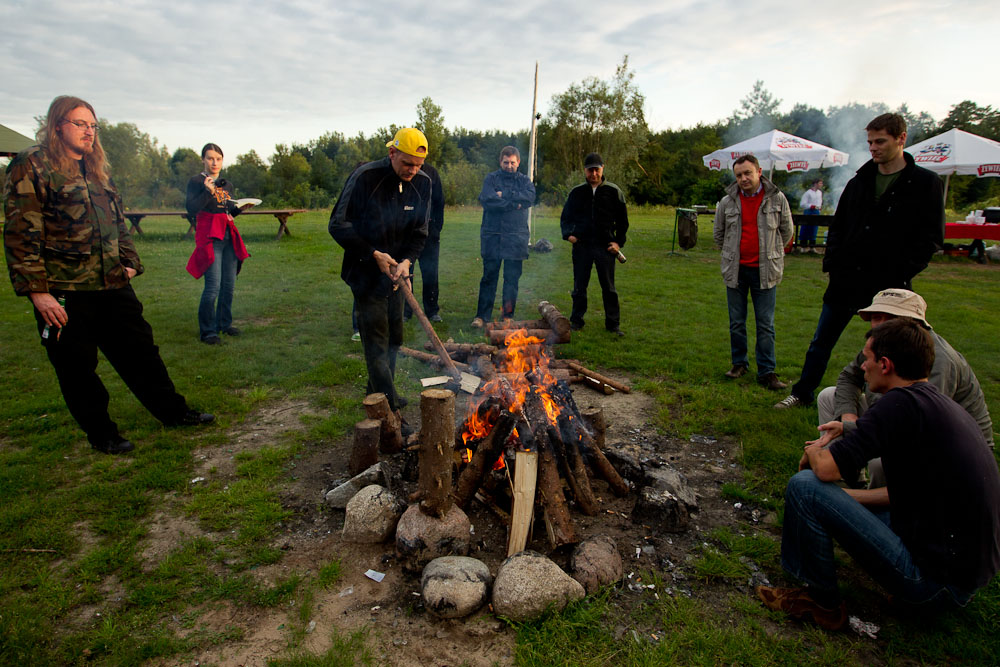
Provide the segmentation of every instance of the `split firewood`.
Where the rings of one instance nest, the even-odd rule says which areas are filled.
[[[525,549],[530,530],[535,502],[538,464],[538,452],[518,451],[515,456],[514,480],[513,485],[513,498],[507,554],[508,557]]]
[[[461,508],[465,509],[478,488],[482,485],[484,476],[488,475],[502,453],[504,445],[515,425],[515,418],[508,410],[501,408],[499,414],[489,434],[479,441],[473,454],[470,462],[462,471],[459,477],[453,493],[454,502]]]
[[[538,310],[544,319],[548,322],[550,327],[561,337],[569,339],[571,330],[571,325],[569,319],[562,314],[554,305],[547,301],[541,301],[538,306]]]
[[[566,343],[570,342],[570,335],[562,336],[552,329],[526,329],[525,335],[531,337],[536,337],[548,344]],[[505,346],[507,336],[511,334],[512,330],[494,330],[487,333],[491,344],[499,346]]]
[[[366,419],[356,423],[354,433],[353,445],[349,463],[349,470],[352,477],[357,475],[366,470],[378,461],[378,452],[382,422],[375,419]]]
[[[437,334],[418,301],[413,295],[408,278],[404,278],[396,281],[395,286],[402,291],[405,299],[410,306],[428,337],[434,344],[442,363],[442,368],[457,381],[460,381],[460,374],[453,361],[443,346]]]
[[[444,368],[444,365],[439,355],[429,353],[402,346],[398,350],[402,354],[435,366]],[[455,373],[452,377],[460,381],[460,371],[467,371],[471,370],[468,364],[451,360],[449,356],[449,360],[453,368],[455,368]]]
[[[379,441],[379,449],[384,453],[395,453],[401,450],[404,445],[404,441],[401,432],[401,421],[398,414],[390,410],[388,400],[384,393],[373,393],[365,397],[363,404],[368,419],[381,421],[381,433]]]
[[[608,385],[615,389],[624,393],[630,393],[631,390],[629,386],[620,382],[607,377],[589,369],[584,367],[577,363],[568,363],[570,369],[577,371],[580,375],[584,375],[598,381]]]
[[[443,518],[451,507],[452,471],[453,464],[452,459],[455,423],[455,395],[452,391],[444,389],[426,389],[421,394],[421,417],[418,490],[421,498],[420,509],[427,515]]]
[[[570,376],[568,380],[571,383],[579,383],[606,395],[610,395],[614,393],[614,389],[610,386],[602,383],[590,377],[583,375]]]

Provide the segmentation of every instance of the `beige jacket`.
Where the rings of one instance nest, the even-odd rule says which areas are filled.
[[[789,204],[778,188],[763,176],[761,182],[764,188],[764,196],[758,214],[760,287],[766,290],[780,284],[783,272],[784,246],[792,239],[793,225]],[[721,270],[726,287],[736,288],[738,284],[738,273],[740,257],[740,240],[742,231],[741,200],[737,184],[733,183],[726,188],[727,195],[717,204],[713,230],[714,243],[721,248]]]

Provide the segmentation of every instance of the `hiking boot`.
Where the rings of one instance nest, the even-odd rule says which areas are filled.
[[[747,374],[748,370],[748,366],[743,364],[734,364],[731,369],[723,374],[728,378],[733,379],[737,379]]]
[[[133,450],[135,445],[119,435],[104,439],[97,443],[92,443],[92,448],[96,451],[103,453],[115,455],[129,452]]]
[[[794,618],[800,620],[811,621],[825,630],[835,631],[843,629],[847,622],[846,604],[842,601],[834,608],[830,609],[822,606],[810,597],[808,590],[804,588],[787,588],[758,586],[755,591],[765,606],[772,610],[781,611]]]
[[[208,345],[217,345],[221,343],[221,338],[217,335],[210,335],[201,339],[201,342]]]
[[[485,324],[483,318],[477,317],[472,320],[471,325],[473,328],[480,329],[484,328]]]
[[[241,335],[241,330],[234,326],[230,326],[221,332],[229,336],[235,337]]]
[[[775,372],[771,372],[758,377],[757,383],[771,391],[780,391],[785,389],[788,387],[787,383],[781,382]]]
[[[772,406],[777,409],[786,409],[804,405],[803,401],[793,394],[791,394]]]

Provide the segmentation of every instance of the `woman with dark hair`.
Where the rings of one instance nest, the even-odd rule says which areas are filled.
[[[252,204],[239,208],[232,197],[233,185],[224,179],[219,178],[223,163],[223,151],[217,144],[209,143],[203,147],[201,155],[205,170],[189,179],[186,191],[186,207],[189,217],[196,222],[196,247],[187,264],[187,271],[196,278],[204,276],[205,282],[198,313],[201,342],[211,345],[220,343],[220,332],[234,337],[241,332],[232,325],[231,309],[236,276],[249,253],[232,218]]]

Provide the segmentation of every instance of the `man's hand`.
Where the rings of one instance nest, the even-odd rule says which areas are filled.
[[[373,255],[379,271],[392,278],[393,276],[392,270],[396,268],[398,263],[389,254],[374,250]]]
[[[391,275],[394,282],[399,280],[401,278],[409,279],[410,269],[410,260],[404,259],[403,261],[396,263],[394,272]]]
[[[68,321],[68,316],[64,307],[59,304],[56,298],[47,292],[32,292],[29,296],[34,306],[41,314],[43,319],[47,325],[61,327],[66,325]]]
[[[571,235],[567,237],[567,239],[571,244],[575,244],[577,242],[577,238],[575,236]]]
[[[210,192],[214,195],[216,187],[214,179],[210,176],[206,176],[204,180],[204,187]]]
[[[502,198],[502,191],[497,190],[496,193],[497,196]]]
[[[138,272],[134,269],[130,267],[123,267],[127,277],[130,280],[136,276]]]
[[[620,246],[615,242],[611,242],[607,248],[607,252],[617,255],[620,250]]]
[[[831,421],[819,426],[818,429],[821,433],[820,437],[815,440],[805,442],[808,445],[815,445],[821,448],[826,447],[829,443],[843,434],[843,424],[839,421]]]

